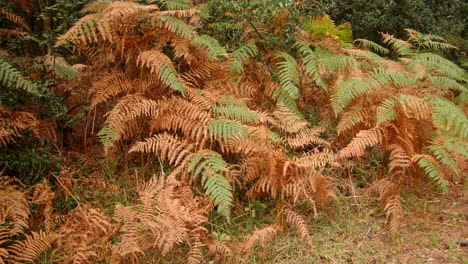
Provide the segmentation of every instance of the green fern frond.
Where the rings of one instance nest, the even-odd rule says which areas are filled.
[[[203,47],[208,51],[208,55],[212,58],[222,57],[227,56],[226,50],[219,44],[217,40],[209,36],[205,35],[195,35],[194,39],[193,41],[195,45],[199,45]]]
[[[414,79],[415,78],[409,78],[406,74],[393,70],[386,70],[383,68],[376,68],[371,72],[371,76],[377,81],[381,83],[385,86],[387,86],[391,84],[392,83],[397,86],[400,87],[415,85],[416,83]]]
[[[40,93],[38,87],[31,81],[25,78],[18,70],[13,67],[7,62],[1,59],[0,60],[0,83],[4,86],[11,87],[15,87],[19,89],[23,89],[35,95],[39,95]]]
[[[283,105],[287,107],[289,111],[295,115],[298,119],[303,120],[304,120],[304,116],[303,115],[298,108],[297,104],[295,99],[290,97],[290,96],[283,92],[282,89],[279,89],[274,92],[274,99],[275,97],[277,107],[281,105]]]
[[[465,86],[450,78],[442,76],[429,76],[429,79],[434,86],[439,87],[450,88],[448,89],[456,90],[461,92],[466,90],[466,88]]]
[[[332,72],[345,72],[349,69],[354,68],[358,66],[358,62],[353,58],[349,56],[339,55],[334,54],[334,55],[325,56],[322,61],[323,64],[326,68],[327,69]]]
[[[445,137],[441,146],[451,152],[453,152],[459,154],[463,156],[468,157],[468,144],[464,141],[459,138],[443,136]]]
[[[163,5],[165,5],[168,10],[187,10],[192,8],[193,7],[190,2],[191,1],[183,0],[167,0],[165,1],[164,1]]]
[[[326,82],[320,74],[319,71],[319,64],[321,63],[320,58],[316,52],[312,51],[308,44],[300,41],[295,44],[295,46],[298,50],[304,57],[303,58],[303,62],[306,68],[306,73],[310,76],[317,86],[321,87],[323,89],[327,90],[327,84]]]
[[[462,105],[468,102],[468,89],[466,89],[462,91],[459,95],[455,97],[453,101],[454,101],[454,103]]]
[[[299,95],[299,89],[296,85],[299,81],[299,74],[297,70],[298,63],[292,56],[284,52],[275,52],[275,57],[284,59],[276,64],[279,70],[279,79],[282,86],[282,91],[286,93],[290,98],[296,99]]]
[[[468,82],[464,77],[466,72],[456,64],[446,59],[439,55],[431,53],[420,53],[415,56],[413,61],[412,61],[407,65],[411,70],[415,65],[420,64],[425,66],[437,73],[443,76],[462,82]]]
[[[302,28],[307,32],[313,35],[320,37],[335,36],[338,34],[338,30],[335,25],[334,21],[330,19],[327,15],[323,15],[325,16],[319,16],[313,19],[311,19],[307,20],[302,23]]]
[[[351,107],[349,111],[345,112],[341,115],[341,118],[337,126],[338,133],[342,133],[345,131],[353,128],[358,124],[365,121],[366,120],[364,120],[368,113],[368,109],[358,106],[354,107]]]
[[[382,122],[388,121],[392,121],[397,119],[397,113],[395,109],[397,102],[395,99],[391,98],[386,98],[377,108],[377,124],[384,123]]]
[[[185,92],[186,88],[185,84],[180,79],[178,74],[171,61],[167,56],[160,52],[154,50],[151,50],[140,53],[137,59],[137,63],[141,66],[145,66],[149,68],[151,72],[157,74],[160,78],[162,82],[174,90],[183,93]]]
[[[157,22],[159,26],[168,30],[176,34],[177,34],[186,39],[193,39],[193,38],[196,34],[194,30],[187,24],[181,20],[177,18],[169,16],[158,16],[156,21],[153,22]]]
[[[337,91],[332,95],[332,106],[335,114],[339,114],[342,111],[356,98],[361,95],[365,94],[369,92],[373,89],[366,81],[355,79],[348,79],[343,82],[337,87]]]
[[[248,58],[256,56],[258,54],[258,50],[255,44],[253,43],[249,43],[247,44],[242,46],[237,49],[233,52],[231,54],[232,61],[231,66],[231,73],[232,75],[236,75],[242,73],[244,70],[244,64],[247,62]]]
[[[222,140],[227,140],[235,136],[240,136],[244,137],[248,134],[246,130],[242,124],[233,120],[225,119],[217,119],[210,121],[210,122],[207,126],[209,132],[211,136]]]
[[[212,108],[213,113],[232,119],[238,120],[242,122],[257,122],[260,118],[258,113],[250,110],[242,101],[230,98],[223,98],[218,101],[218,105]]]
[[[355,58],[367,61],[367,62],[375,64],[379,66],[382,66],[382,61],[384,61],[384,58],[383,58],[377,54],[371,51],[363,50],[355,50],[350,54]]]
[[[445,99],[438,97],[430,101],[433,107],[433,111],[432,116],[434,125],[441,130],[444,134],[451,135],[458,137],[464,140],[468,140],[468,119],[465,113],[461,109],[451,102]]]
[[[416,31],[412,29],[405,29],[409,35],[408,39],[413,45],[418,47],[418,49],[422,49],[420,48],[427,49],[433,51],[447,50],[452,49],[456,49],[456,47],[447,43],[447,41],[443,38],[442,37],[430,34],[424,34],[420,32]]]
[[[202,19],[206,20],[210,18],[211,16],[211,10],[210,5],[205,3],[206,4],[201,4],[197,6],[198,10],[199,10],[199,14],[198,14]]]
[[[395,50],[398,55],[403,57],[408,56],[413,54],[412,50],[413,46],[410,43],[394,37],[395,36],[383,33],[382,34],[383,38],[384,38],[383,42],[389,45]]]
[[[381,54],[386,55],[389,53],[389,50],[378,44],[372,41],[365,39],[357,39],[353,42],[358,43],[358,45],[362,45],[362,47],[375,51]]]
[[[412,160],[416,162],[425,172],[428,177],[433,181],[437,183],[440,188],[445,191],[447,191],[449,185],[448,180],[444,179],[444,175],[439,165],[435,159],[428,155],[423,155],[417,154],[412,157]]]
[[[428,147],[431,151],[436,159],[448,167],[454,172],[458,174],[458,167],[456,162],[447,150],[446,150],[441,146],[433,144]]]
[[[109,149],[113,146],[115,138],[117,133],[117,129],[112,125],[110,124],[106,124],[108,125],[103,126],[97,135],[99,139],[99,142],[103,145],[105,152],[106,153],[107,153]]]
[[[232,187],[223,175],[223,173],[227,172],[227,164],[218,152],[207,150],[202,150],[192,155],[190,159],[189,166],[189,170],[193,172],[193,177],[197,177],[201,174],[201,180],[206,193],[218,207],[217,211],[222,215],[229,219],[230,212],[233,202],[233,198]]]

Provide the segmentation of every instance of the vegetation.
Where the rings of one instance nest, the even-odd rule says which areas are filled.
[[[133,1],[17,1],[0,6],[2,32],[0,60],[0,165],[0,263],[289,263],[299,251],[302,263],[383,262],[393,261],[390,256],[371,256],[375,249],[364,245],[370,235],[382,230],[381,243],[403,245],[410,223],[424,220],[414,215],[422,199],[451,199],[464,204],[457,194],[464,194],[468,155],[467,82],[463,51],[428,25],[418,30],[400,27],[407,24],[388,21],[388,33],[378,33],[381,40],[374,39],[376,31],[387,31],[381,21],[366,31],[356,20],[355,4],[339,1],[330,6],[318,1],[199,1],[179,0]],[[349,257],[343,251],[329,252],[330,242],[337,239],[360,254]],[[454,240],[444,239],[451,253],[440,262],[463,260]],[[325,11],[338,4],[341,20],[351,18],[339,26]],[[452,211],[448,214],[454,226],[461,230],[462,218]],[[435,16],[446,11],[430,4],[425,10]],[[432,247],[441,247],[439,233],[434,233]],[[411,4],[405,2],[400,5],[393,3],[385,11]],[[349,238],[355,234],[361,236],[357,244]],[[451,32],[463,36],[459,27]]]

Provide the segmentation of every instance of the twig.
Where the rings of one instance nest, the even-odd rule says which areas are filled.
[[[361,249],[360,248],[366,239],[372,228],[372,226],[371,226],[361,242],[359,244],[357,248],[357,249]]]

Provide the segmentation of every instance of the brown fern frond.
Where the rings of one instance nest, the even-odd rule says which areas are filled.
[[[232,256],[233,256],[233,252],[231,248],[230,248],[224,243],[216,241],[210,241],[207,246],[208,246],[208,249],[211,255],[216,256],[220,256],[224,258],[228,258]]]
[[[103,11],[103,14],[113,17],[123,16],[126,15],[139,12],[142,11],[153,11],[158,10],[159,7],[156,5],[145,5],[133,2],[134,1],[117,1],[107,4],[107,5]]]
[[[399,200],[399,196],[397,195],[389,199],[388,199],[385,205],[384,210],[386,214],[387,219],[390,223],[390,229],[393,234],[397,234],[398,233],[400,221],[403,215],[403,209]]]
[[[288,133],[296,133],[300,131],[308,126],[308,123],[302,120],[295,114],[291,112],[287,106],[281,103],[276,109],[273,114],[274,116],[278,121],[278,125],[280,129]]]
[[[330,144],[325,140],[320,138],[320,134],[325,131],[325,129],[320,127],[316,127],[318,128],[308,128],[300,130],[299,132],[289,136],[287,138],[289,145],[295,149],[302,148],[309,146],[313,144],[317,146],[329,146]]]
[[[418,98],[409,97],[404,100],[400,101],[401,112],[409,118],[414,118],[420,120],[430,120],[431,118],[432,108],[430,104],[421,100]]]
[[[313,249],[314,247],[312,237],[307,227],[306,220],[305,222],[304,217],[289,208],[288,208],[284,210],[284,213],[286,217],[286,222],[290,225],[296,229],[299,235],[310,248]]]
[[[171,164],[175,165],[179,164],[190,154],[193,147],[192,145],[188,143],[183,141],[172,135],[167,133],[164,133],[145,139],[145,142],[138,142],[133,145],[129,152],[153,152],[157,153],[160,158],[167,161]]]
[[[196,242],[191,243],[191,246],[188,254],[189,256],[187,262],[189,264],[199,264],[204,262],[202,262],[203,260],[202,248],[205,245],[198,240],[194,241]]]
[[[99,104],[106,101],[112,97],[133,90],[133,86],[136,85],[122,72],[118,71],[116,72],[112,72],[103,76],[93,83],[93,87],[91,88],[91,92],[93,96],[91,103],[91,108],[95,108]]]
[[[137,59],[137,65],[141,67],[145,67],[149,69],[152,74],[156,74],[161,80],[165,84],[175,90],[183,93],[186,89],[185,84],[181,81],[179,76],[171,60],[166,55],[159,51],[155,50],[148,50],[140,53]]]
[[[399,201],[399,187],[394,183],[386,179],[382,179],[372,183],[370,187],[368,188],[367,193],[372,195],[376,195],[379,197],[379,201],[383,204],[383,209],[386,214],[387,219],[390,223],[390,229],[395,235],[398,231],[400,221],[403,215],[403,209]]]
[[[21,30],[15,29],[6,29],[2,28],[1,30],[0,28],[0,35],[7,37],[18,36],[24,36],[28,34],[27,32]]]
[[[389,171],[392,173],[400,172],[403,173],[411,164],[411,158],[401,146],[394,144],[393,144],[388,147],[391,152],[390,153]]]
[[[13,186],[7,185],[2,185],[0,188],[0,223],[10,226],[9,233],[12,237],[13,236],[24,233],[24,232],[29,226],[29,218],[30,212],[29,207],[29,203],[26,197],[26,194],[20,190],[15,189]]]
[[[379,125],[367,130],[361,130],[352,140],[349,144],[338,153],[337,158],[340,159],[345,159],[353,157],[359,157],[363,155],[365,151],[366,147],[384,143],[386,136],[386,130],[384,126]]]
[[[18,242],[10,246],[8,250],[12,253],[12,259],[17,261],[28,262],[33,262],[45,251],[51,248],[52,244],[59,236],[53,233],[49,233],[41,231],[38,232],[40,233],[32,232],[32,235],[26,235],[26,240]]]
[[[338,167],[339,165],[336,160],[336,156],[335,155],[332,151],[328,149],[324,149],[323,151],[319,151],[318,149],[314,149],[314,150],[306,153],[299,157],[294,158],[294,161],[300,166],[308,167],[313,168],[322,168],[328,166],[334,167]]]
[[[54,224],[53,213],[53,199],[55,195],[55,193],[51,191],[47,184],[47,182],[43,183],[37,184],[34,187],[34,193],[33,191],[32,201],[33,203],[45,205],[45,207],[43,211],[44,221],[45,227],[47,232],[50,232],[52,229]]]
[[[371,115],[371,113],[368,108],[357,107],[357,108],[352,109],[342,114],[338,124],[337,126],[337,130],[339,134],[342,134],[356,127],[358,124],[363,123],[368,123],[368,121]]]
[[[29,32],[31,31],[30,27],[27,24],[23,18],[10,12],[9,12],[2,8],[0,8],[0,14],[4,16],[5,18],[13,23],[19,27]]]
[[[280,229],[278,226],[274,225],[268,225],[261,229],[257,229],[257,227],[254,232],[250,235],[244,238],[243,246],[242,248],[244,252],[252,252],[257,244],[260,244],[260,246],[265,247],[268,242],[272,241]]]

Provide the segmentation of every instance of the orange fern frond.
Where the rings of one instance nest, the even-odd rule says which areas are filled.
[[[45,251],[51,248],[52,244],[58,237],[56,234],[43,232],[44,231],[39,231],[39,233],[32,232],[32,235],[26,235],[26,241],[21,241],[17,243],[10,246],[9,250],[13,256],[11,258],[17,261],[28,262],[33,262]]]
[[[325,140],[320,138],[320,134],[325,131],[325,129],[320,127],[316,127],[318,128],[308,128],[300,130],[299,132],[289,136],[287,138],[289,145],[295,149],[302,148],[312,145],[312,144],[318,146],[329,146],[329,143]]]
[[[134,83],[122,72],[111,72],[113,73],[106,74],[99,79],[93,83],[93,87],[91,88],[91,92],[93,96],[91,103],[91,108],[95,108],[98,104],[102,103],[115,96],[133,90]]]
[[[187,143],[172,135],[167,133],[163,133],[146,139],[144,142],[138,142],[133,145],[129,152],[153,152],[157,153],[160,158],[167,161],[171,164],[176,165],[181,163],[190,154],[193,147],[191,144]]]
[[[298,234],[311,249],[314,248],[313,243],[312,237],[307,227],[306,221],[303,219],[305,218],[291,209],[284,209],[284,213],[286,217],[286,222],[297,230]]]
[[[23,18],[10,12],[9,12],[2,8],[0,8],[0,14],[4,16],[5,18],[13,23],[19,27],[29,32],[31,31],[30,27],[27,24]]]
[[[265,247],[268,242],[274,239],[274,238],[280,229],[278,226],[274,225],[268,225],[261,229],[256,229],[252,234],[248,236],[244,239],[244,243],[243,250],[246,252],[252,252],[254,248],[257,244],[259,244],[263,247]]]
[[[367,146],[374,146],[378,144],[382,144],[386,137],[386,131],[385,127],[379,125],[375,127],[368,130],[361,130],[352,140],[349,144],[338,153],[338,159],[344,159],[354,157],[359,157],[363,155]]]

